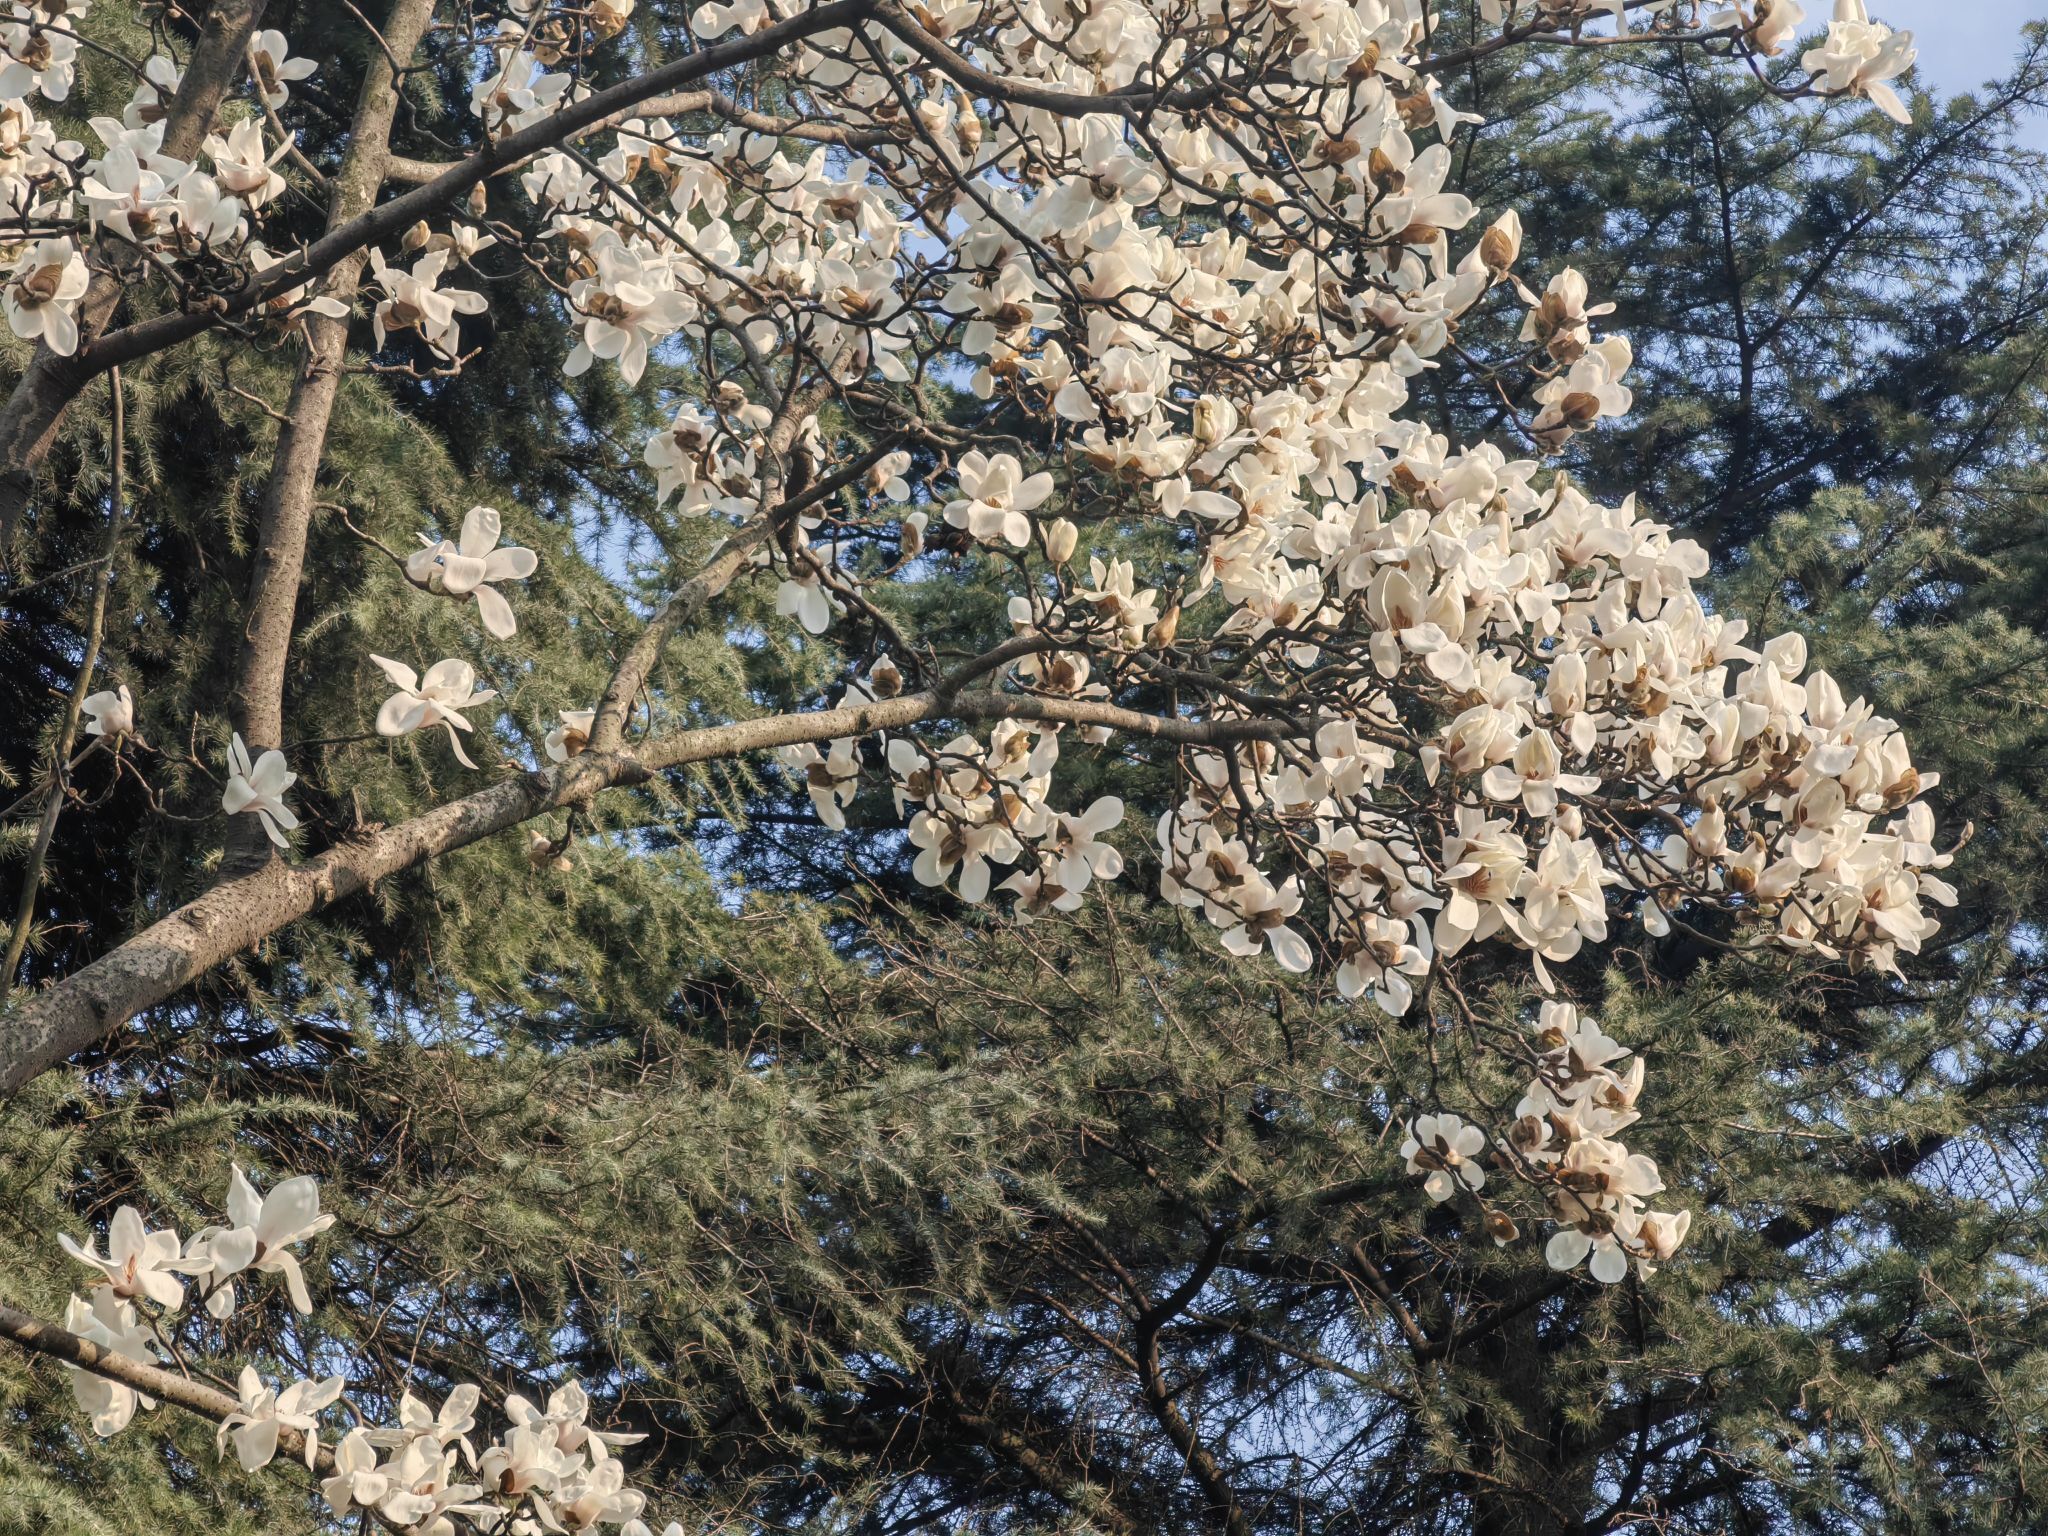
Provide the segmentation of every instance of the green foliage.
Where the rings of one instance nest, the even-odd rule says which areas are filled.
[[[288,934],[0,1109],[5,1298],[54,1316],[79,1276],[53,1245],[132,1201],[188,1231],[210,1219],[234,1158],[268,1179],[313,1171],[344,1220],[317,1250],[318,1331],[250,1307],[228,1325],[215,1361],[346,1368],[365,1402],[476,1378],[497,1394],[580,1375],[614,1418],[652,1437],[633,1455],[663,1509],[723,1530],[1158,1533],[1221,1529],[1231,1499],[1259,1533],[1799,1532],[1980,1535],[2041,1528],[2048,1404],[2045,913],[2048,909],[2048,543],[2042,243],[2048,176],[2009,131],[2044,92],[2040,35],[2008,87],[1893,132],[1850,106],[1781,108],[1750,82],[1654,52],[1482,69],[1480,108],[1546,133],[1472,135],[1462,173],[1476,201],[1522,208],[1532,271],[1574,262],[1620,299],[1643,379],[1623,429],[1578,438],[1569,469],[1609,496],[1631,490],[1714,549],[1722,609],[1809,636],[1817,660],[1906,725],[1948,823],[1975,822],[1942,946],[1894,981],[1745,964],[1696,941],[1629,936],[1567,984],[1650,1068],[1640,1140],[1696,1219],[1686,1252],[1650,1282],[1602,1288],[1544,1267],[1534,1198],[1492,1186],[1523,1235],[1503,1248],[1400,1172],[1400,1122],[1421,1109],[1510,1113],[1521,1083],[1477,1034],[1520,1027],[1534,1000],[1501,985],[1394,1020],[1216,949],[1149,892],[1143,824],[1121,834],[1134,871],[1115,900],[1023,930],[960,920],[905,878],[885,792],[832,835],[772,768],[686,771],[550,824],[572,867],[536,867],[516,834],[435,862]],[[489,254],[493,334],[460,384],[355,375],[334,421],[287,694],[307,820],[323,839],[408,816],[474,785],[435,733],[348,751],[386,691],[369,649],[417,664],[465,653],[509,696],[472,752],[529,759],[558,711],[593,704],[641,604],[657,597],[652,551],[702,553],[717,532],[656,510],[638,448],[693,378],[671,361],[636,395],[599,374],[565,382],[551,295]],[[63,821],[29,977],[52,977],[202,885],[217,859],[227,683],[258,497],[298,353],[201,342],[125,371],[129,497],[150,515],[119,553],[103,681],[145,677],[142,750],[80,771],[93,811]],[[110,1444],[92,1443],[58,1369],[0,1352],[0,1533],[325,1529],[288,1467],[251,1479],[216,1466],[206,1430],[164,1409]],[[72,415],[53,463],[64,498],[37,520],[0,647],[0,762],[27,787],[76,661],[85,576],[106,524],[105,389]],[[660,707],[709,722],[815,697],[876,649],[803,638],[744,580],[665,654]],[[504,509],[508,538],[541,551],[514,639],[481,652],[467,600],[426,597],[358,530],[401,554],[478,501]],[[999,578],[941,544],[892,595],[892,621],[945,656],[1005,632]],[[1154,803],[1172,757],[1140,746],[1089,756],[1075,743],[1072,792]],[[1446,389],[1434,403],[1446,432],[1497,431],[1490,402]],[[460,81],[420,78],[408,129],[423,145]]]

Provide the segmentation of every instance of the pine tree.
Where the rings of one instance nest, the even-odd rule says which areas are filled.
[[[1131,870],[1116,896],[1026,925],[975,916],[914,880],[886,779],[829,832],[800,784],[748,760],[680,767],[535,823],[409,870],[267,942],[0,1104],[0,1200],[25,1261],[0,1298],[55,1317],[77,1276],[49,1242],[133,1202],[189,1232],[217,1201],[231,1162],[316,1175],[347,1215],[317,1252],[323,1333],[266,1315],[233,1324],[228,1354],[308,1376],[345,1357],[357,1402],[581,1380],[628,1429],[637,1483],[714,1529],[1118,1532],[2004,1531],[2038,1528],[2048,1373],[2040,1305],[2044,1076],[2038,851],[2048,810],[2041,459],[2048,360],[2039,263],[2048,174],[2011,136],[2048,81],[2048,38],[2037,31],[2005,87],[1881,126],[1860,102],[1774,104],[1750,77],[1679,47],[1477,60],[1458,103],[1546,134],[1460,130],[1458,183],[1482,207],[1518,206],[1545,266],[1580,265],[1636,348],[1632,415],[1572,440],[1560,463],[1605,501],[1629,494],[1713,551],[1716,609],[1806,636],[1817,662],[1905,725],[1946,819],[1975,821],[1941,940],[1896,979],[1724,953],[1721,930],[1622,938],[1553,968],[1563,988],[1648,1058],[1659,1102],[1630,1140],[1682,1177],[1693,1237],[1653,1279],[1603,1288],[1490,1242],[1467,1208],[1424,1201],[1393,1147],[1440,1087],[1509,1115],[1527,1074],[1489,1048],[1536,1004],[1525,964],[1473,966],[1458,998],[1399,1021],[1313,980],[1219,955],[1209,924],[1161,902],[1149,828],[1119,836]],[[469,789],[435,731],[364,752],[383,682],[363,653],[480,656],[468,605],[420,602],[396,559],[482,501],[542,557],[510,641],[481,643],[485,677],[518,682],[495,748],[536,762],[558,711],[595,704],[636,626],[724,531],[661,507],[638,446],[710,385],[694,360],[657,354],[638,390],[602,369],[564,381],[555,294],[505,250],[460,380],[364,371],[343,378],[325,438],[284,699],[299,813],[322,842],[397,824]],[[26,995],[212,885],[221,864],[217,769],[238,711],[230,673],[299,354],[211,336],[126,366],[68,413],[21,531],[6,599],[4,760],[38,810],[55,723],[85,646],[98,563],[113,551],[100,676],[145,678],[139,756],[88,758],[49,849],[17,989]],[[775,611],[773,583],[737,581],[663,651],[649,706],[703,724],[822,694],[906,641],[941,658],[972,656],[1009,634],[1007,561],[935,524],[925,566],[818,640]],[[10,1355],[0,1367],[0,1531],[326,1529],[296,1484],[216,1463],[209,1429],[161,1412],[142,1436],[89,1440],[57,1371]],[[339,12],[293,25],[294,48],[321,57],[300,148],[331,179],[349,150],[350,97],[380,60]],[[394,121],[398,153],[439,160],[465,135],[470,68],[453,39],[430,40]],[[1137,739],[1073,772],[1075,800],[1169,801],[1179,754]],[[1044,429],[945,380],[919,405],[964,445]],[[1493,382],[1445,379],[1433,424],[1460,440],[1510,431]],[[1195,566],[1192,538],[1128,523],[1120,546],[1170,573]],[[648,5],[628,37],[673,52],[682,18]],[[16,816],[0,849],[25,859],[35,823]],[[943,475],[941,451],[921,445],[908,478]],[[119,115],[127,81],[76,107]]]

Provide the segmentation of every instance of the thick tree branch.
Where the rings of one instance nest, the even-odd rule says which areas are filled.
[[[147,1396],[174,1405],[216,1423],[239,1411],[241,1403],[227,1393],[106,1349],[61,1327],[0,1303],[0,1335],[29,1351],[52,1358],[131,1388]],[[305,1439],[300,1430],[279,1426],[279,1451],[296,1460],[304,1456]],[[332,1471],[332,1454],[322,1447],[315,1467]]]
[[[252,872],[226,880],[0,1018],[0,1093],[8,1093],[167,999],[215,967],[305,917],[371,888],[381,880],[554,810],[586,803],[606,789],[639,784],[668,769],[800,743],[862,736],[936,719],[985,722],[1007,718],[1106,728],[1194,746],[1271,739],[1300,731],[1298,723],[1250,719],[1205,722],[1148,714],[1100,702],[953,690],[990,669],[991,659],[1014,653],[1001,647],[950,675],[937,689],[849,707],[781,715],[676,733],[611,753],[585,752],[556,769],[518,776],[387,829],[334,847],[300,865],[276,860]]]
[[[348,338],[348,321],[310,313],[305,319],[308,356],[293,385],[264,494],[231,701],[236,727],[254,753],[282,745],[284,684],[315,501],[315,486],[339,389]],[[330,234],[363,217],[375,204],[383,183],[390,134],[403,84],[396,70],[373,61],[364,77],[346,154],[331,184],[327,228]],[[383,39],[397,58],[410,60],[431,19],[436,0],[398,0],[386,22]],[[251,817],[232,824],[226,854],[229,869],[269,859],[274,846]],[[335,265],[325,293],[352,306],[366,256],[358,250]]]
[[[101,371],[180,343],[224,321],[254,311],[269,300],[327,272],[351,255],[393,237],[426,216],[446,210],[479,183],[577,135],[615,124],[637,113],[647,99],[723,70],[765,57],[818,32],[855,25],[871,13],[875,0],[833,0],[750,35],[699,51],[570,104],[545,119],[499,139],[420,186],[378,206],[271,267],[234,298],[215,308],[163,315],[103,336],[73,359],[80,383]]]

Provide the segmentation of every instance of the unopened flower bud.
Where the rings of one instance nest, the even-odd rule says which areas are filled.
[[[1481,263],[1496,281],[1502,280],[1518,258],[1521,246],[1522,232],[1518,215],[1511,209],[1488,228],[1482,237],[1479,248]]]
[[[1048,558],[1056,565],[1064,565],[1071,559],[1078,545],[1078,527],[1068,519],[1060,518],[1042,526],[1041,535]]]
[[[1193,411],[1193,431],[1197,441],[1207,446],[1213,446],[1231,435],[1238,423],[1237,411],[1229,400],[1205,394],[1196,401]]]
[[[883,657],[871,670],[869,680],[875,695],[881,698],[893,698],[902,692],[903,677],[899,667],[891,658]]]
[[[1171,646],[1176,638],[1182,610],[1177,602],[1170,607],[1154,626],[1149,637],[1149,642],[1154,648],[1163,649]]]
[[[409,252],[416,252],[424,249],[432,236],[432,228],[423,218],[407,229],[401,241],[402,248]]]

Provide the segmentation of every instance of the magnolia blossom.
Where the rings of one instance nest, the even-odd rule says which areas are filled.
[[[551,761],[563,763],[582,752],[587,745],[595,718],[595,710],[566,710],[559,712],[559,724],[546,735],[544,745],[546,754]]]
[[[173,59],[162,54],[152,54],[144,61],[143,75],[123,113],[123,124],[129,128],[139,128],[162,119],[166,111],[165,103],[176,94],[182,82],[182,71]]]
[[[502,526],[502,516],[494,509],[479,505],[468,509],[457,542],[420,536],[423,548],[407,558],[406,571],[412,582],[431,591],[458,594],[474,593],[485,630],[498,639],[510,639],[516,632],[516,620],[510,605],[493,583],[527,579],[537,567],[537,555],[530,549],[512,545],[498,547]]]
[[[145,1365],[157,1365],[148,1330],[140,1321],[133,1306],[108,1287],[96,1288],[89,1303],[74,1296],[68,1304],[65,1323],[67,1330],[120,1357]],[[123,1383],[67,1364],[74,1397],[89,1417],[94,1433],[105,1439],[123,1430],[132,1419],[137,1406],[154,1409],[156,1400]]]
[[[612,1449],[640,1443],[647,1438],[644,1434],[597,1430],[587,1423],[592,1403],[581,1383],[573,1380],[551,1391],[542,1407],[518,1392],[507,1394],[504,1411],[511,1422],[527,1432],[546,1436],[558,1453],[569,1458],[587,1453],[594,1461],[604,1461]]]
[[[792,773],[802,779],[822,823],[831,830],[844,830],[846,826],[845,809],[859,792],[860,762],[856,742],[850,738],[829,742],[827,751],[821,753],[815,745],[804,743],[782,749],[782,760]]]
[[[345,1516],[355,1507],[375,1508],[391,1492],[391,1478],[380,1468],[378,1455],[366,1429],[356,1428],[345,1435],[334,1449],[334,1473],[321,1482],[322,1494],[336,1517]]]
[[[1123,872],[1123,857],[1118,851],[1101,837],[1121,823],[1125,811],[1122,800],[1107,795],[1094,802],[1085,812],[1055,816],[1053,829],[1044,845],[1055,858],[1054,875],[1063,890],[1083,892],[1093,879],[1113,880]]]
[[[1212,920],[1221,928],[1221,941],[1227,951],[1244,957],[1258,953],[1262,941],[1283,969],[1299,973],[1308,971],[1313,963],[1312,951],[1302,935],[1286,922],[1301,910],[1302,898],[1297,881],[1291,877],[1276,888],[1255,871],[1247,871],[1244,879],[1227,895],[1219,893],[1206,902]]]
[[[274,167],[292,148],[295,136],[288,136],[266,154],[261,124],[252,118],[233,125],[225,135],[209,134],[201,146],[214,164],[214,175],[220,186],[250,208],[260,208],[285,189],[285,179]]]
[[[251,811],[258,816],[269,839],[280,848],[288,846],[285,833],[298,827],[297,818],[282,798],[298,776],[287,769],[283,753],[275,749],[266,750],[253,763],[238,732],[232,736],[228,759],[229,777],[222,798],[222,809],[230,815]]]
[[[274,111],[284,106],[289,98],[289,84],[310,77],[318,68],[313,60],[290,57],[288,41],[282,32],[274,29],[256,31],[249,44],[248,55],[250,69],[262,103]]]
[[[957,471],[961,497],[948,503],[943,512],[949,525],[966,529],[975,540],[985,542],[1003,541],[1020,550],[1032,542],[1032,522],[1026,514],[1043,503],[1054,489],[1054,478],[1044,471],[1025,477],[1018,459],[1009,454],[986,455],[972,449],[961,457]]]
[[[252,1472],[267,1466],[276,1455],[280,1433],[288,1428],[304,1436],[304,1461],[309,1471],[315,1467],[319,1451],[317,1413],[338,1400],[346,1383],[339,1375],[318,1382],[300,1379],[278,1392],[265,1385],[253,1367],[243,1366],[238,1378],[239,1409],[222,1420],[216,1435],[217,1451],[224,1456],[227,1443],[232,1438],[241,1467]]]
[[[1745,15],[1740,7],[1721,13],[1713,19],[1715,25],[1742,27],[1750,44],[1764,55],[1775,55],[1798,34],[1806,19],[1805,7],[1796,0],[1754,0],[1751,15]]]
[[[913,817],[908,827],[910,842],[921,850],[912,865],[913,877],[926,886],[940,886],[957,878],[957,890],[962,899],[975,904],[986,898],[992,879],[991,864],[1007,863],[1019,857],[1022,846],[1013,832],[996,822],[965,826],[934,813],[924,812]]]
[[[308,282],[273,295],[264,305],[264,312],[274,321],[289,322],[306,313],[316,313],[331,319],[346,319],[350,312],[349,306],[337,298],[325,294],[314,295]],[[271,252],[259,241],[250,241],[242,251],[256,273],[260,274],[290,259]]]
[[[121,1205],[110,1223],[106,1257],[63,1233],[57,1238],[61,1247],[76,1260],[100,1270],[113,1295],[126,1301],[142,1296],[172,1312],[183,1303],[183,1284],[176,1276],[205,1271],[206,1264],[182,1257],[178,1233],[168,1230],[147,1231],[139,1213],[131,1206]]]
[[[1424,1191],[1433,1202],[1440,1203],[1450,1199],[1460,1185],[1474,1193],[1483,1187],[1487,1175],[1477,1159],[1487,1148],[1486,1132],[1450,1113],[1418,1116],[1409,1126],[1408,1134],[1400,1149],[1408,1174],[1424,1174]]]
[[[1802,54],[1801,67],[1820,78],[1827,92],[1861,94],[1889,116],[1902,123],[1911,123],[1911,112],[1888,82],[1909,70],[1918,55],[1910,33],[1892,31],[1888,26],[1870,20],[1863,0],[1836,0],[1834,15],[1824,42]]]
[[[133,733],[135,725],[134,702],[127,684],[121,684],[114,690],[97,692],[86,697],[80,703],[80,709],[87,718],[86,730],[89,735],[121,736]]]
[[[376,732],[385,737],[401,737],[424,727],[439,724],[446,728],[454,755],[465,767],[477,767],[463,751],[457,731],[470,732],[474,727],[459,711],[497,697],[496,689],[476,690],[476,670],[465,660],[447,658],[431,666],[423,678],[406,664],[373,654],[370,658],[399,689],[384,702],[377,715]]]
[[[52,10],[16,4],[9,12],[16,19],[0,25],[0,100],[17,99],[36,92],[52,102],[65,102],[74,83],[79,43],[68,28],[53,29],[46,25]]]
[[[695,303],[685,294],[675,290],[672,270],[654,251],[642,245],[623,242],[614,237],[603,241],[594,252],[595,273],[571,287],[570,302],[584,319],[580,338],[565,363],[564,372],[572,377],[584,373],[595,359],[617,360],[625,383],[637,383],[645,369],[650,344],[675,331],[695,313]]]
[[[334,1214],[320,1212],[317,1180],[305,1175],[286,1178],[261,1198],[237,1165],[232,1170],[227,1202],[228,1225],[205,1228],[189,1244],[188,1260],[205,1262],[211,1279],[206,1310],[218,1319],[230,1315],[234,1306],[233,1276],[249,1271],[282,1274],[293,1306],[303,1314],[313,1310],[299,1262],[287,1248],[324,1231],[334,1223]]]
[[[70,357],[77,349],[79,338],[75,317],[77,307],[89,284],[91,277],[74,241],[68,237],[52,237],[33,242],[17,262],[0,298],[13,334],[27,341],[41,340],[57,355]]]
[[[378,350],[385,348],[388,332],[415,330],[428,347],[445,357],[455,357],[459,344],[459,314],[481,314],[489,307],[482,293],[438,286],[452,253],[449,249],[432,250],[419,259],[409,272],[387,264],[381,251],[373,248],[369,254],[374,277],[386,295],[373,311],[373,330]]]

